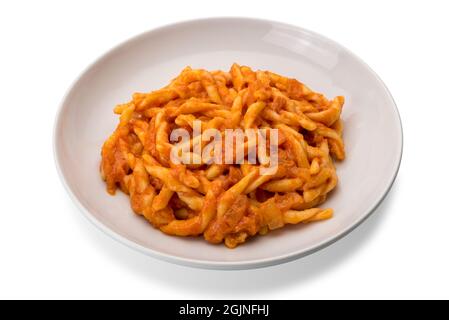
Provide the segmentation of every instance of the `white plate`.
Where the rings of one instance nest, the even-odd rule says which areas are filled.
[[[90,66],[72,86],[61,105],[57,118],[54,137],[56,163],[66,189],[80,209],[94,224],[114,238],[146,254],[180,264],[216,269],[240,269],[267,266],[292,260],[318,250],[342,237],[364,220],[382,200],[391,187],[399,168],[402,151],[402,132],[400,118],[394,102],[385,85],[367,65],[342,46],[317,34],[297,27],[269,21],[240,18],[215,18],[178,23],[147,32],[124,43],[113,49]],[[331,220],[307,225],[289,226],[265,236],[261,236],[233,250],[228,249],[223,245],[212,245],[199,238],[170,237],[157,230],[131,210],[128,197],[120,192],[114,197],[108,195],[99,173],[100,150],[104,141],[113,131],[119,119],[111,110],[118,103],[128,101],[132,93],[150,91],[164,86],[187,65],[197,68],[228,70],[233,62],[259,69],[270,70],[299,80],[329,97],[344,95],[346,100],[342,116],[345,124],[344,138],[347,150],[347,159],[336,166],[341,183],[323,206],[335,208],[335,216]]]

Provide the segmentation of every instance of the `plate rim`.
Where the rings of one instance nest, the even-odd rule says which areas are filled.
[[[84,68],[70,85],[63,96],[57,110],[54,122],[52,137],[53,155],[56,168],[61,182],[70,198],[87,219],[100,230],[118,242],[151,257],[180,265],[205,269],[228,270],[241,270],[268,267],[292,261],[304,257],[327,247],[346,236],[372,215],[383,201],[391,189],[397,177],[402,160],[404,139],[402,120],[396,103],[389,89],[380,77],[369,65],[350,50],[339,43],[318,33],[299,26],[268,19],[249,17],[221,16],[183,20],[153,28],[128,38],[112,47],[95,59]],[[290,28],[319,39],[342,49],[354,59],[364,66],[369,73],[376,79],[385,91],[387,96],[391,101],[399,128],[398,137],[400,146],[395,156],[394,172],[389,178],[386,188],[369,209],[364,212],[356,221],[334,235],[304,249],[273,257],[244,261],[211,261],[199,259],[191,259],[169,254],[143,246],[117,233],[95,218],[76,196],[71,189],[64,175],[60,164],[58,144],[59,138],[57,134],[59,129],[61,116],[65,108],[67,98],[83,77],[94,66],[126,45],[159,31],[170,29],[200,22],[210,22],[235,22],[240,21],[266,23]]]

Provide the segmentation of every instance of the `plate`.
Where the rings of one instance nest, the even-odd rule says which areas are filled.
[[[375,73],[362,61],[342,46],[322,36],[298,27],[270,21],[242,18],[212,18],[178,23],[153,30],[126,41],[105,54],[84,71],[65,96],[57,116],[54,134],[54,148],[57,167],[64,185],[73,200],[92,223],[117,240],[148,255],[184,265],[220,269],[240,269],[262,267],[289,261],[323,248],[351,231],[372,213],[388,192],[399,169],[402,151],[402,131],[399,113],[387,88]],[[346,101],[342,115],[345,125],[344,137],[348,159],[336,165],[340,183],[323,206],[334,208],[335,216],[331,220],[305,225],[290,226],[256,238],[233,250],[228,249],[223,245],[212,245],[199,238],[184,238],[167,236],[133,213],[127,196],[120,192],[114,197],[108,195],[99,173],[100,152],[103,142],[114,131],[119,119],[112,111],[116,104],[128,101],[133,91],[147,92],[164,86],[185,67],[228,70],[233,62],[259,69],[268,70],[300,80],[316,91],[324,93],[328,97],[344,94]]]

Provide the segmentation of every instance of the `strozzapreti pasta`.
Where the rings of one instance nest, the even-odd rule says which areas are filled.
[[[342,137],[343,125],[340,117],[344,101],[342,95],[330,100],[294,79],[287,78],[269,71],[254,71],[249,67],[233,64],[229,72],[186,68],[164,88],[148,93],[135,93],[130,102],[116,106],[114,112],[120,115],[120,121],[116,129],[103,145],[100,171],[110,194],[114,194],[117,188],[129,195],[132,209],[166,234],[180,236],[203,236],[210,243],[224,243],[228,247],[233,248],[258,234],[262,235],[288,224],[307,223],[331,218],[334,210],[317,208],[336,186],[338,181],[333,159],[342,160],[346,157]],[[238,158],[234,150],[231,158],[234,162],[219,161],[211,162],[212,157],[223,159],[227,151],[223,142],[207,159],[194,152],[194,145],[206,146],[211,139],[204,134],[208,129],[215,129],[220,137],[230,130],[264,129],[269,133],[276,131],[276,142],[272,137],[267,145],[262,144],[260,139],[255,140],[244,139],[242,149],[246,157],[252,146],[271,153],[276,150],[276,170],[268,174],[261,174],[261,169],[267,165],[258,158],[256,162]],[[193,132],[195,124],[200,127],[200,134],[188,141],[187,148],[189,159],[197,161],[180,163],[173,160],[173,151],[177,143],[172,138],[175,130],[182,129],[187,132]],[[275,142],[277,149],[268,149]]]

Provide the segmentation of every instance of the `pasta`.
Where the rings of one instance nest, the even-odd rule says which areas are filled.
[[[343,160],[346,156],[342,137],[343,124],[340,118],[344,101],[342,95],[330,100],[296,80],[267,71],[254,71],[249,67],[233,64],[229,72],[186,68],[164,88],[148,93],[134,93],[130,102],[116,106],[114,112],[121,117],[116,129],[102,146],[100,171],[110,194],[114,194],[117,188],[129,195],[132,209],[166,234],[178,236],[203,236],[209,243],[223,243],[232,249],[255,235],[262,235],[289,224],[307,223],[331,218],[334,210],[319,208],[338,181],[333,159]],[[241,158],[235,150],[230,154],[224,151],[226,143],[221,143],[204,158],[194,148],[205,148],[214,138],[206,133],[208,129],[215,129],[219,138],[230,130],[266,129],[265,135],[273,145],[271,133],[276,131],[278,137],[276,142],[277,162],[276,170],[264,175],[260,169],[266,167],[269,156],[260,156],[255,163]],[[251,140],[249,136],[240,142],[234,138],[230,142],[234,148],[240,147],[248,158],[253,146],[259,151],[273,152],[268,145],[261,144],[260,137]],[[178,144],[171,139],[177,128],[193,133],[197,125],[201,134]],[[188,158],[188,162],[173,161],[174,150],[183,151],[183,159]],[[234,163],[212,161],[224,157]]]

